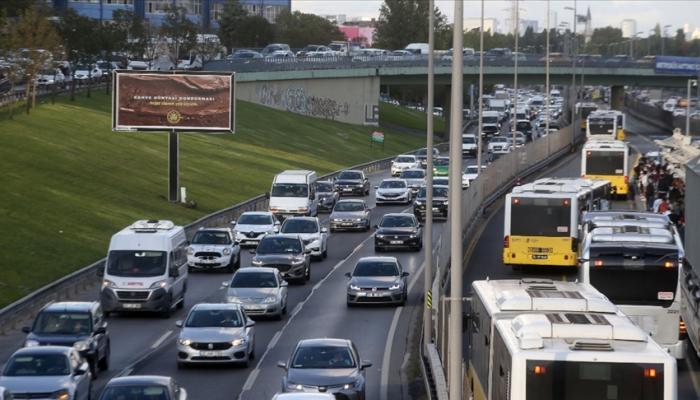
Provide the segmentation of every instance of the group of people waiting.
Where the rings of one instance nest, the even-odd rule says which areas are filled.
[[[648,211],[666,215],[678,228],[682,236],[685,222],[684,215],[685,206],[684,202],[685,190],[685,182],[674,174],[674,166],[656,158],[641,157],[633,170],[633,188],[637,190],[640,195],[643,199]]]

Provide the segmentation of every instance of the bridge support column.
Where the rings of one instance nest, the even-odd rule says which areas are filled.
[[[610,103],[610,108],[616,110],[622,110],[624,106],[624,86],[611,86]]]

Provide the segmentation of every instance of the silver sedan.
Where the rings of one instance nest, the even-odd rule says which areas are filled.
[[[330,220],[330,228],[331,232],[338,230],[357,230],[368,231],[370,228],[370,210],[364,200],[356,200],[342,200],[338,201],[329,218]]]
[[[239,269],[234,275],[229,285],[227,293],[227,302],[240,305],[247,315],[265,317],[270,316],[276,319],[280,320],[287,311],[288,284],[281,276],[277,268],[263,267],[254,267]]]

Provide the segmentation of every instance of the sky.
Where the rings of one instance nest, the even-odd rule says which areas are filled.
[[[619,27],[622,20],[629,18],[636,20],[638,32],[645,32],[640,37],[645,37],[658,22],[662,26],[671,25],[668,31],[670,35],[685,24],[689,24],[691,33],[695,28],[700,28],[700,1],[694,0],[577,0],[578,14],[584,14],[590,5],[593,27],[611,26]],[[325,15],[345,14],[348,20],[352,17],[374,18],[378,16],[382,0],[292,0],[292,10]],[[539,19],[540,30],[545,27],[547,1],[541,0],[519,0],[520,19]],[[500,29],[505,28],[505,19],[509,14],[507,10],[513,1],[485,0],[485,18],[499,18]],[[573,7],[574,0],[551,0],[550,8],[559,21],[572,21],[573,12],[563,7]],[[480,18],[481,0],[464,0],[464,18]],[[436,6],[452,21],[454,4],[451,0],[435,0]],[[553,15],[550,23],[554,24]],[[583,24],[578,27],[583,30]]]

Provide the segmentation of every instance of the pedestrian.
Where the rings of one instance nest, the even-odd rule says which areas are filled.
[[[659,208],[664,200],[664,198],[662,194],[659,194],[652,204],[652,211],[655,213],[659,213]]]
[[[649,211],[651,211],[653,206],[654,200],[654,190],[653,185],[650,183],[645,186],[645,193],[646,197],[647,209]]]
[[[668,202],[665,198],[662,198],[660,204],[659,202],[658,210],[657,212],[661,214],[666,215],[670,212],[670,206]]]

